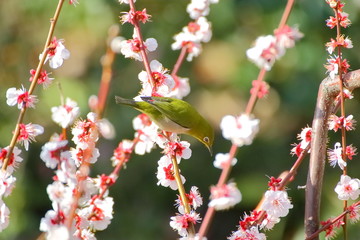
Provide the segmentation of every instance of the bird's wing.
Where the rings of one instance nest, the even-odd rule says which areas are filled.
[[[185,128],[190,129],[194,126],[194,120],[199,114],[191,105],[184,101],[177,99],[170,98],[164,97],[141,97],[143,101],[147,102],[151,104],[168,118],[172,121]],[[181,104],[177,103],[178,100]],[[174,117],[177,116],[177,118]]]

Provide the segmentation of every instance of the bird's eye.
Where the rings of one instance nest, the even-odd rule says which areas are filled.
[[[208,137],[204,137],[203,140],[204,142],[209,143],[209,138]]]

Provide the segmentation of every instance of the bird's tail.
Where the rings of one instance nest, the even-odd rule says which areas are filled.
[[[117,96],[115,96],[115,100],[117,104],[121,104],[130,106],[134,107],[138,107],[138,105],[135,100],[131,99],[127,99]]]

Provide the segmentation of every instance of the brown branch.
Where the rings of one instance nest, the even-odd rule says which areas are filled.
[[[328,127],[327,123],[329,115],[333,112],[334,108],[333,104],[335,98],[340,92],[338,81],[338,78],[332,79],[328,77],[322,81],[319,88],[317,101],[312,126],[312,133],[311,150],[306,190],[305,217],[305,233],[307,237],[318,230],[319,226],[320,202],[323,177],[325,164],[326,150],[328,131]],[[348,90],[352,91],[355,89],[360,87],[360,70],[355,70],[344,75],[344,84]]]

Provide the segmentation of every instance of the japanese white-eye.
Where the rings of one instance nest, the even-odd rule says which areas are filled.
[[[142,101],[138,101],[131,99],[126,99],[116,96],[115,99],[116,103],[131,106],[137,110],[148,115],[151,119],[153,121],[164,131],[190,135],[198,140],[206,146],[212,155],[212,147],[214,139],[214,133],[213,129],[207,121],[188,103],[179,99],[164,97],[151,97],[141,96]]]

